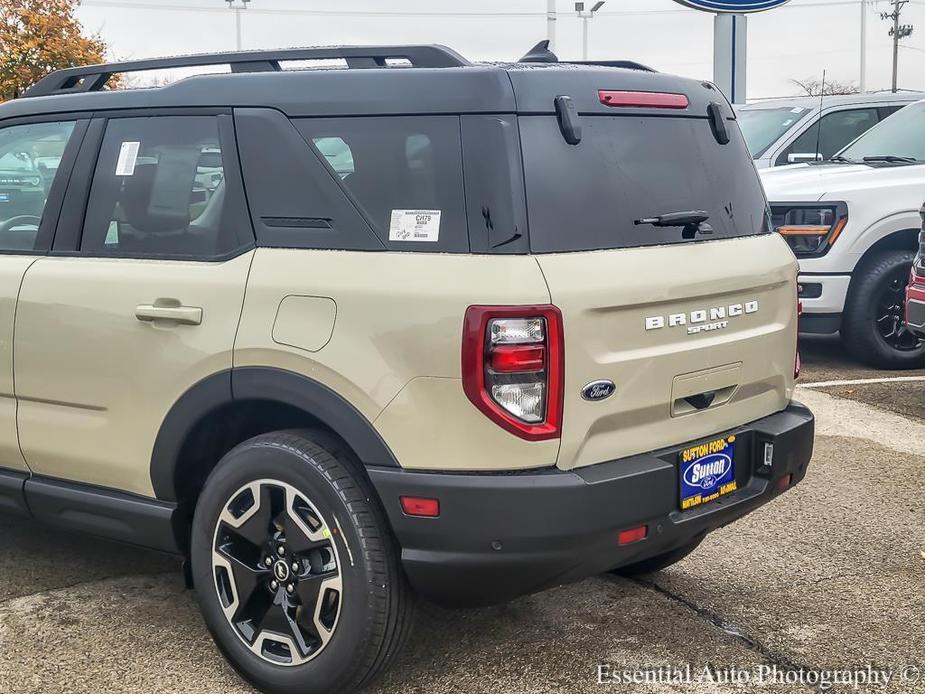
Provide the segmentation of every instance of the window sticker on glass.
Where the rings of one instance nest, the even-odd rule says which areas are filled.
[[[124,143],[122,141],[116,166],[116,176],[133,176],[140,145],[139,141],[129,141]]]
[[[420,242],[438,242],[441,213],[441,210],[399,210],[393,209],[391,213],[389,235],[389,241]]]

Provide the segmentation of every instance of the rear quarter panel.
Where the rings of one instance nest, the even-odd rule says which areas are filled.
[[[501,429],[478,411],[467,399],[461,383],[461,347],[463,318],[469,305],[548,304],[550,295],[534,258],[527,256],[492,256],[390,252],[356,252],[259,248],[252,265],[234,357],[235,366],[265,366],[296,372],[326,385],[357,408],[376,428],[402,467],[419,469],[476,470],[536,468],[555,465],[559,441],[527,442]],[[289,310],[293,304],[307,307],[303,312]],[[332,312],[324,308],[330,300],[336,306]],[[286,297],[312,298],[294,302]]]

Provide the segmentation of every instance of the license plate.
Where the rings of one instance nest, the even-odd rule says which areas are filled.
[[[693,446],[683,450],[679,455],[679,464],[681,499],[681,509],[686,510],[708,503],[736,490],[734,463],[734,452],[735,436],[728,436]]]

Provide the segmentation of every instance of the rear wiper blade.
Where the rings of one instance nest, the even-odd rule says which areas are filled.
[[[650,225],[661,228],[668,227],[683,227],[682,238],[691,239],[698,233],[707,234],[713,234],[713,228],[705,222],[711,217],[707,211],[691,211],[673,212],[635,220],[635,225]]]
[[[898,156],[892,155],[878,155],[876,156],[868,156],[863,158],[863,162],[876,162],[899,163],[907,163],[911,164],[918,163],[917,159],[913,157]]]

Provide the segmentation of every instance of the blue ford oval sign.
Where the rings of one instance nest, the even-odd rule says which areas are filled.
[[[786,4],[790,0],[674,0],[681,4],[692,8],[715,13],[745,13],[769,10]]]

